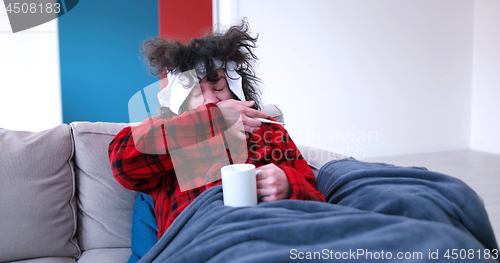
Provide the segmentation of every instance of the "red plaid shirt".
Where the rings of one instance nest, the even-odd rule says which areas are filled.
[[[115,179],[125,188],[143,192],[151,196],[154,202],[159,238],[164,233],[178,215],[202,192],[220,183],[220,168],[229,163],[229,157],[236,163],[251,163],[257,167],[271,163],[275,164],[285,172],[291,185],[292,195],[290,199],[324,201],[324,197],[315,187],[315,177],[286,131],[281,125],[265,123],[247,139],[244,153],[230,153],[226,150],[227,145],[221,135],[226,128],[224,117],[215,104],[207,104],[189,112],[167,119],[157,116],[148,119],[136,127],[126,127],[115,136],[109,147],[109,155]],[[181,173],[182,177],[175,176]]]

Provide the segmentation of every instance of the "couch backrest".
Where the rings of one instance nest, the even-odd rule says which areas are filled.
[[[124,188],[116,182],[112,174],[108,154],[108,146],[115,135],[128,125],[124,123],[84,122],[71,122],[75,147],[75,167],[77,191],[78,223],[77,236],[79,245],[83,251],[99,248],[123,248],[130,247],[132,218],[134,203],[138,193]]]
[[[283,112],[281,110],[277,105],[273,104],[265,104],[267,105],[263,105],[261,111],[265,113],[269,116],[274,118],[275,119],[279,122],[285,123],[284,120]]]

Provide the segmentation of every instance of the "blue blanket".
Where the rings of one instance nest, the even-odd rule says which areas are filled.
[[[393,262],[395,258],[408,262],[439,262],[462,261],[465,257],[471,262],[497,262],[493,258],[498,256],[498,247],[486,213],[476,194],[461,181],[445,175],[428,171],[424,168],[405,168],[384,164],[358,162],[352,158],[328,163],[320,170],[317,180],[318,187],[327,199],[328,203],[286,200],[261,204],[250,208],[231,208],[223,205],[221,187],[215,187],[206,191],[185,209],[168,230],[140,262],[290,262],[298,259],[311,260],[339,260],[357,262]]]

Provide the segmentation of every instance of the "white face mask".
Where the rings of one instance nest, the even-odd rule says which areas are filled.
[[[199,65],[194,69],[176,74],[167,74],[168,81],[168,85],[158,93],[158,99],[161,106],[170,108],[171,111],[178,115],[180,107],[189,95],[192,89],[199,86],[199,79],[203,79],[205,76],[204,67]],[[241,101],[246,101],[242,87],[242,78],[235,70],[236,66],[236,62],[229,62],[223,67],[221,62],[214,61],[214,65],[221,64],[220,68],[225,68],[225,73],[229,88]]]

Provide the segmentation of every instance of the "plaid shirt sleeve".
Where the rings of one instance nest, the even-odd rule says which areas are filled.
[[[325,198],[321,192],[316,187],[315,177],[312,171],[296,146],[290,137],[287,131],[283,129],[284,133],[282,140],[282,149],[284,158],[278,165],[286,174],[292,188],[292,195],[289,199],[296,200],[307,200],[320,201],[324,202]]]
[[[305,160],[285,129],[280,125],[266,123],[262,123],[261,129],[254,133],[250,139],[251,143],[249,147],[250,162],[254,164],[258,167],[272,162],[284,171],[292,188],[292,194],[290,199],[301,200],[326,201],[321,192],[316,187],[315,176]],[[268,119],[274,120],[272,117]]]
[[[223,115],[214,103],[199,107],[195,110],[169,119],[165,119],[159,116],[149,118],[136,127],[127,127],[117,134],[109,146],[109,156],[115,179],[125,188],[138,191],[147,192],[157,186],[163,176],[173,171],[174,167],[168,151],[198,143],[213,137],[226,129]],[[220,145],[213,145],[214,151],[220,151]],[[203,154],[211,153],[205,150],[197,157],[204,158]]]

